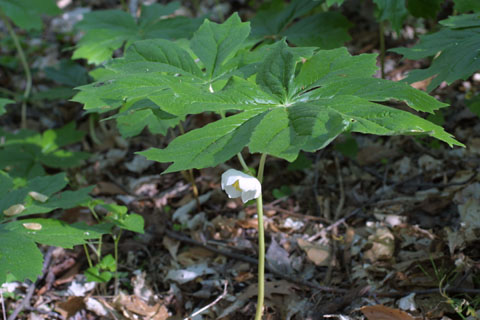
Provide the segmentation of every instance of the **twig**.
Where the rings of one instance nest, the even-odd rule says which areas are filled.
[[[44,262],[42,270],[42,274],[36,281],[31,283],[28,288],[25,296],[22,302],[17,307],[9,317],[8,320],[13,320],[17,319],[18,314],[24,309],[29,307],[29,304],[35,290],[37,284],[43,279],[50,264],[54,247],[50,247],[45,255]]]
[[[258,262],[256,258],[252,258],[244,255],[235,253],[225,250],[219,249],[209,245],[204,244],[194,240],[189,237],[171,230],[166,229],[165,231],[166,235],[172,238],[186,243],[192,245],[202,247],[208,250],[225,256],[231,258],[249,263],[254,265],[258,265]],[[281,278],[293,283],[325,292],[336,293],[342,294],[348,292],[348,290],[344,289],[322,286],[318,285],[311,281],[303,281],[298,279],[298,277],[290,276],[284,273],[281,273],[270,267],[268,263],[266,265],[266,269],[273,274]]]
[[[59,319],[64,320],[65,318],[60,314],[56,312],[44,310],[42,309],[31,307],[25,307],[25,310],[29,311],[33,311],[37,313],[40,313],[46,315],[51,319],[53,318],[55,319]]]
[[[202,247],[208,250],[221,255],[238,260],[257,265],[258,261],[254,258],[249,257],[244,255],[235,253],[225,250],[220,249],[194,240],[189,237],[177,232],[171,230],[165,229],[165,232],[168,237],[172,238],[191,245],[198,246]]]
[[[184,319],[185,320],[189,320],[205,311],[206,310],[210,308],[216,304],[227,295],[227,289],[228,281],[226,280],[224,280],[224,286],[223,293],[214,300],[214,301],[200,309],[195,312],[189,316]]]
[[[326,274],[324,278],[324,283],[328,285],[330,283],[333,270],[333,267],[337,253],[337,247],[335,237],[337,236],[338,230],[337,226],[330,229],[332,230],[331,245],[329,255],[329,259],[328,268]],[[343,182],[343,178],[341,172],[341,167],[337,156],[334,158],[337,172],[337,177],[339,184],[340,199],[335,212],[334,219],[338,220],[342,212],[345,201],[345,194]]]
[[[327,223],[331,223],[331,221],[325,218],[321,217],[320,217],[298,213],[293,212],[270,204],[268,205],[264,205],[264,208],[268,210],[274,210],[279,212],[282,214],[306,220],[319,221],[325,222]]]
[[[423,295],[436,293],[440,293],[440,289],[441,290],[446,293],[461,293],[480,294],[480,289],[462,288],[447,288],[443,289],[439,288],[434,288],[430,289],[416,290],[411,291],[399,292],[384,292],[376,293],[368,292],[368,295],[374,295],[378,297],[401,297],[406,296],[410,294]]]

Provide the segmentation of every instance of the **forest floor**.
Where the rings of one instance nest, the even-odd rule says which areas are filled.
[[[316,153],[303,154],[299,160],[291,164],[283,160],[268,157],[263,185],[267,249],[266,294],[264,319],[413,319],[467,319],[467,310],[480,312],[480,174],[480,120],[465,107],[465,95],[472,90],[480,90],[480,77],[475,76],[468,80],[440,86],[431,94],[450,105],[434,118],[467,147],[451,148],[427,138],[414,136],[378,137],[355,134],[342,136],[328,147]],[[227,169],[241,167],[233,160],[220,167],[193,171],[199,194],[199,204],[194,198],[191,185],[178,173],[161,175],[166,165],[147,161],[133,152],[164,145],[172,137],[153,137],[145,131],[140,136],[127,140],[120,137],[112,122],[106,121],[95,129],[100,145],[94,143],[88,136],[75,148],[93,154],[82,167],[70,170],[68,175],[79,185],[96,185],[92,196],[128,206],[129,210],[144,216],[145,234],[124,233],[120,242],[119,285],[87,283],[83,274],[88,266],[83,247],[72,250],[44,247],[46,272],[35,288],[27,305],[20,306],[27,295],[29,283],[16,283],[9,285],[10,294],[5,299],[8,310],[23,308],[18,318],[31,319],[206,319],[252,319],[255,312],[257,285],[257,228],[255,205],[244,206],[239,199],[229,199],[220,188],[220,175]],[[40,103],[29,111],[29,129],[43,130],[76,121],[78,128],[87,132],[89,123],[78,103],[65,101]],[[347,46],[352,54],[378,52],[378,30],[375,22],[358,20],[356,30]],[[409,70],[426,66],[428,62],[403,61],[397,54],[386,53],[386,79],[401,80]],[[60,50],[65,44],[58,43],[52,47],[39,49],[31,55],[33,65],[52,64],[72,53]],[[387,48],[412,45],[415,41],[406,28],[400,37],[388,32]],[[95,222],[83,207],[63,212],[62,220]],[[19,112],[12,112],[2,118],[3,127],[13,130],[19,127]],[[105,236],[103,254],[113,253],[113,240]],[[39,72],[34,90],[55,84],[43,80]],[[51,19],[41,37],[54,39]],[[198,116],[190,119],[191,128],[208,120]],[[18,73],[3,82],[14,83],[20,81],[22,74]],[[255,164],[258,158],[245,155],[248,163]],[[200,315],[189,318],[195,311],[208,306]],[[415,87],[425,90],[427,82],[420,82]],[[73,10],[77,6],[71,5],[64,10]]]

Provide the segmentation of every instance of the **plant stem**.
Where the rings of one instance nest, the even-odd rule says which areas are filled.
[[[382,79],[385,79],[385,36],[384,32],[385,22],[383,21],[382,20],[379,24],[379,28],[380,46],[380,57],[381,71],[381,75]]]
[[[85,252],[88,264],[91,269],[93,266],[93,264],[89,255],[89,252],[86,244],[84,243],[83,245]]]
[[[89,117],[89,128],[90,136],[93,142],[98,145],[101,145],[101,143],[98,139],[95,132],[95,126],[94,128],[95,118],[96,118],[94,114],[90,114]]]
[[[260,160],[258,173],[257,178],[260,182],[261,184],[263,180],[263,178],[265,163],[267,155],[265,152],[263,155],[262,153]]]
[[[196,184],[192,168],[187,171],[182,171],[182,174],[186,180],[192,184],[192,189],[194,197],[196,202],[198,212],[199,211],[201,211],[201,204],[199,198],[199,194],[198,187]],[[185,132],[182,122],[180,120],[179,125],[179,129],[182,135],[186,133]]]
[[[118,293],[119,282],[118,271],[118,246],[122,232],[122,230],[120,230],[118,236],[115,236],[114,239],[114,256],[115,262],[114,287],[114,293],[116,297]]]
[[[252,175],[252,173],[250,169],[247,165],[241,153],[239,153],[241,152],[237,153],[237,157],[244,171],[249,174]]]
[[[256,311],[255,320],[260,320],[262,319],[264,299],[264,286],[265,282],[264,278],[265,260],[265,240],[264,231],[263,212],[263,208],[262,193],[256,200],[258,221],[258,236],[259,240],[258,255],[258,286],[257,307]]]
[[[258,236],[259,240],[258,255],[258,292],[257,307],[256,311],[255,320],[261,320],[263,312],[264,296],[264,290],[265,282],[264,278],[265,268],[265,237],[264,232],[263,209],[263,205],[262,192],[256,201],[258,221]],[[263,179],[264,168],[267,154],[265,153],[261,156],[259,165],[257,178],[261,183]]]
[[[22,103],[21,112],[21,128],[25,129],[27,126],[26,119],[26,105],[28,97],[29,97],[32,85],[32,79],[30,69],[27,62],[25,54],[22,48],[18,38],[8,18],[1,9],[0,12],[0,16],[8,30],[9,33],[13,40],[26,76],[26,84]]]

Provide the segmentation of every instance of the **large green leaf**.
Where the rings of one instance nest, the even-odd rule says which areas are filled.
[[[15,279],[23,282],[26,278],[35,281],[37,277],[41,275],[42,271],[43,256],[33,240],[20,236],[16,233],[5,229],[4,225],[0,225],[0,241],[2,244],[0,247],[0,284],[7,282],[7,275],[13,275]]]
[[[461,13],[467,13],[471,11],[478,12],[480,12],[480,2],[477,0],[454,0],[455,6],[455,10]]]
[[[148,6],[142,6],[142,13],[137,23],[132,16],[125,12],[120,10],[97,10],[84,15],[84,19],[75,25],[81,30],[86,31],[85,35],[78,44],[73,56],[74,59],[83,58],[87,59],[89,63],[99,64],[111,58],[113,51],[119,48],[126,42],[127,46],[133,42],[140,39],[163,38],[170,39],[187,38],[191,36],[201,22],[200,19],[196,19],[181,17],[169,17],[179,6],[179,2],[174,2],[167,5],[155,4]]]
[[[428,18],[435,19],[437,15],[441,8],[441,4],[445,1],[443,0],[407,0],[407,9],[413,16],[418,17]]]
[[[258,37],[277,36],[294,20],[306,14],[322,2],[318,2],[307,0],[293,0],[285,7],[276,4],[265,9],[258,11],[255,17],[251,20],[252,24],[252,36],[258,38]]]
[[[282,3],[274,2],[268,7],[259,11],[255,17],[251,20],[252,24],[252,38],[259,40],[266,39],[279,39],[283,37],[287,37],[288,41],[298,46],[315,46],[324,49],[330,49],[342,46],[347,41],[351,39],[347,31],[352,25],[345,17],[338,12],[325,12],[305,17],[294,23],[297,18],[304,16],[317,6],[321,4],[321,1],[299,0],[293,0],[285,8]],[[334,2],[330,1],[327,5],[331,6]],[[334,1],[340,5],[342,1]]]
[[[219,24],[206,20],[195,33],[191,41],[191,47],[193,51],[202,62],[206,69],[207,77],[212,78],[220,73],[224,62],[228,57],[233,55],[237,51],[248,36],[250,32],[250,23],[242,23],[237,13],[235,13],[227,20],[223,24]]]
[[[262,64],[257,75],[257,83],[262,90],[276,97],[281,101],[285,101],[290,95],[292,83],[294,79],[295,64],[296,64],[292,54],[289,50],[285,50],[286,44],[283,40],[278,43],[278,49],[271,52],[266,58],[267,63]]]
[[[405,0],[373,0],[376,5],[378,9],[377,16],[378,21],[382,22],[383,21],[389,21],[392,27],[395,31],[399,32],[403,25],[403,23],[408,13],[405,4]]]
[[[73,246],[85,243],[88,239],[97,239],[109,229],[107,228],[89,226],[84,223],[80,223],[68,224],[63,221],[52,219],[45,219],[37,218],[35,219],[27,219],[19,220],[6,224],[6,229],[15,233],[17,237],[27,238],[44,245],[57,246],[71,249]],[[35,231],[24,226],[30,223],[38,224],[42,227]]]
[[[100,235],[109,232],[112,226],[111,224],[106,224],[94,226],[89,226],[83,223],[68,224],[60,220],[38,218],[34,219],[20,219],[26,215],[47,213],[57,209],[66,209],[81,205],[90,200],[88,194],[93,188],[87,188],[76,191],[61,191],[66,186],[67,182],[65,173],[35,178],[22,185],[15,184],[14,179],[4,172],[0,171],[0,243],[0,284],[4,283],[8,277],[12,276],[19,281],[26,279],[35,280],[42,270],[42,254],[35,243],[71,248],[76,245],[85,243],[89,239],[98,239]],[[11,207],[22,208],[14,214]]]
[[[54,0],[0,0],[0,10],[3,10],[8,17],[19,27],[28,30],[40,30],[42,27],[42,22],[41,17],[43,14],[50,15],[55,15],[61,12]]]
[[[89,85],[76,88],[81,91],[72,99],[83,104],[88,112],[106,112],[120,107],[120,114],[110,118],[115,118],[121,133],[125,138],[139,134],[147,125],[152,132],[164,134],[169,127],[176,125],[183,115],[183,106],[187,101],[172,94],[171,87],[187,87],[191,84],[196,84],[194,90],[208,92],[222,88],[229,76],[236,74],[247,77],[256,72],[256,65],[265,57],[260,54],[251,55],[245,47],[250,45],[245,41],[250,31],[249,23],[242,23],[238,15],[234,14],[221,25],[206,20],[194,35],[190,44],[191,50],[171,41],[162,39],[153,39],[137,41],[128,48],[123,58],[115,59],[105,65],[105,69],[101,69],[101,80]],[[164,117],[163,110],[178,116]],[[194,54],[199,57],[198,64],[194,59]],[[139,103],[145,104],[139,107]]]
[[[462,145],[440,127],[408,112],[374,103],[378,101],[399,100],[419,111],[431,112],[446,105],[437,101],[425,93],[412,88],[405,84],[372,78],[376,68],[376,55],[350,56],[344,48],[319,51],[300,65],[292,50],[282,41],[276,45],[272,53],[266,57],[256,77],[256,83],[239,78],[233,78],[220,92],[208,93],[186,86],[171,87],[174,94],[192,102],[184,106],[185,113],[198,113],[206,111],[222,112],[235,109],[240,113],[221,119],[174,139],[165,149],[151,149],[139,153],[151,160],[173,163],[165,172],[213,166],[226,161],[247,146],[251,152],[265,153],[292,161],[296,159],[300,150],[314,151],[324,147],[342,132],[355,132],[384,135],[407,134],[427,134],[451,145]],[[299,66],[300,71],[295,75]]]
[[[0,197],[0,217],[4,216],[3,212],[11,206],[21,204],[26,208],[18,215],[22,216],[26,215],[40,213],[46,213],[59,208],[65,209],[77,206],[90,199],[88,195],[92,188],[86,188],[75,191],[66,191],[62,193],[56,193],[66,186],[67,182],[64,172],[50,176],[43,176],[34,178],[21,188],[11,189],[4,193]],[[30,192],[35,192],[43,195],[48,198],[43,202],[36,200],[29,195]]]
[[[75,129],[75,125],[73,122],[59,129],[51,129],[46,131],[42,134],[29,130],[22,130],[14,134],[0,131],[6,142],[0,146],[0,169],[8,168],[11,176],[31,178],[45,173],[42,165],[54,168],[68,168],[80,165],[83,161],[89,157],[88,153],[59,149],[69,145],[81,141],[85,133]]]
[[[200,134],[198,130],[194,130],[175,139],[167,148],[162,150],[154,148],[138,153],[150,159],[162,162],[175,162],[165,172],[171,172],[183,170],[185,168],[202,168],[207,166],[211,163],[216,164],[224,162],[242,150],[245,145],[249,142],[251,134],[263,115],[261,110],[244,111],[239,114],[227,118],[221,121],[217,121],[202,128]]]
[[[315,46],[324,49],[331,49],[343,46],[345,42],[351,40],[348,30],[353,26],[343,15],[338,12],[333,11],[329,11],[306,17],[291,26],[282,33],[290,42],[298,46]]]
[[[450,84],[455,80],[466,79],[480,69],[480,34],[480,14],[473,14],[454,17],[439,22],[446,26],[438,32],[420,37],[420,43],[411,48],[398,48],[390,50],[406,56],[406,58],[415,60],[431,56],[435,56],[430,66],[425,69],[411,71],[406,79],[407,83],[411,83],[435,76],[432,80],[427,89],[430,91],[434,89],[444,81]]]

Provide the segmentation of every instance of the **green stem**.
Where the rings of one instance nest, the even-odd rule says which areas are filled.
[[[115,263],[116,269],[115,267],[114,284],[114,288],[115,296],[119,295],[118,294],[119,281],[118,270],[118,247],[120,239],[122,232],[122,230],[121,229],[118,235],[114,237],[114,255]]]
[[[258,173],[257,178],[262,184],[263,179],[265,163],[267,155],[265,152],[263,155],[262,153],[260,160]]]
[[[102,261],[101,260],[102,252],[102,235],[100,235],[98,244],[97,253],[98,262]]]
[[[193,169],[189,169],[188,171],[183,171],[182,172],[187,181],[191,183],[192,185],[192,189],[194,197],[196,202],[198,212],[199,211],[201,211],[201,204],[199,198],[199,190],[197,185],[195,179],[193,172]],[[185,130],[181,121],[180,121],[178,126],[179,126],[180,133],[183,135],[185,134]]]
[[[237,153],[237,157],[244,171],[249,174],[253,174],[252,173],[250,169],[247,165],[241,153],[239,153],[241,152]]]
[[[262,192],[256,201],[258,221],[258,236],[259,240],[258,255],[258,294],[257,307],[256,311],[255,320],[261,320],[263,312],[264,296],[264,291],[265,281],[264,277],[265,271],[265,239],[264,230],[263,209],[263,205]],[[263,179],[264,168],[267,155],[266,153],[261,156],[258,170],[258,174],[257,178],[261,183]]]
[[[384,31],[385,22],[383,21],[382,20],[379,24],[379,28],[380,46],[380,57],[381,71],[381,75],[382,79],[385,79],[385,36]]]
[[[256,200],[258,221],[258,236],[259,240],[258,255],[258,290],[257,307],[256,311],[255,320],[260,320],[262,319],[264,299],[264,287],[265,283],[264,276],[265,252],[265,242],[264,229],[263,212],[263,208],[262,193]]]
[[[84,243],[83,245],[85,252],[88,264],[91,269],[93,266],[93,264],[89,255],[89,252],[86,244]]]
[[[26,117],[26,104],[29,97],[32,85],[32,79],[30,69],[27,62],[25,54],[21,46],[18,38],[14,30],[9,21],[8,17],[4,14],[2,10],[0,10],[0,16],[8,30],[9,33],[13,40],[26,76],[26,84],[22,103],[21,112],[21,128],[27,128]]]
[[[98,145],[101,145],[101,143],[97,137],[95,131],[94,122],[95,124],[95,116],[94,114],[90,114],[89,119],[89,128],[90,136],[93,142]]]

